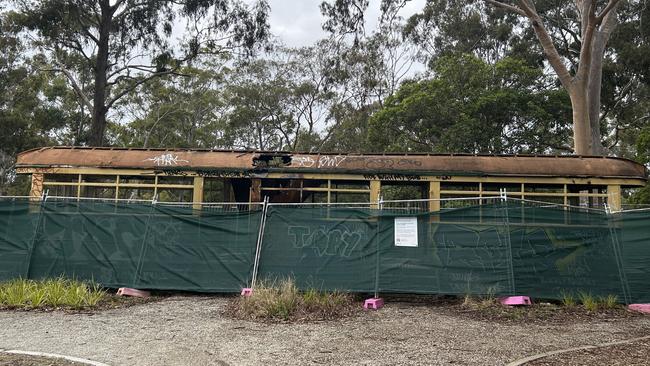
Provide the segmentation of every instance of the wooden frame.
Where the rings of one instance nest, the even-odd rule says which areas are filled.
[[[622,186],[643,186],[645,182],[640,179],[634,179],[567,177],[525,177],[515,176],[509,177],[443,176],[418,176],[410,182],[428,182],[429,199],[437,200],[445,196],[460,196],[495,197],[499,195],[498,191],[485,189],[485,184],[500,184],[519,185],[518,190],[508,192],[512,197],[540,200],[547,198],[561,198],[563,203],[567,206],[571,197],[597,199],[607,202],[613,211],[621,210],[621,198]],[[189,171],[179,175],[168,175],[146,169],[119,169],[71,168],[19,168],[18,173],[32,173],[32,183],[30,196],[39,198],[48,186],[76,186],[76,197],[82,197],[82,187],[102,187],[115,189],[115,198],[119,197],[120,189],[133,188],[153,189],[156,196],[159,189],[192,190],[192,201],[197,208],[204,198],[204,177],[195,172]],[[376,208],[381,194],[382,181],[368,175],[350,174],[290,174],[273,172],[264,175],[263,179],[327,180],[327,187],[262,187],[262,178],[251,177],[250,202],[261,202],[264,191],[290,191],[323,192],[327,194],[327,203],[332,202],[332,193],[369,193],[369,202]],[[369,189],[333,188],[333,181],[368,181]],[[164,176],[192,178],[192,184],[161,184],[159,178]],[[477,190],[466,190],[444,189],[444,183],[470,183],[477,184]],[[123,176],[132,176],[153,177],[153,183],[131,183],[121,182]],[[530,185],[557,185],[557,192],[545,192],[525,191]],[[77,175],[76,181],[56,182],[45,179],[49,174],[64,175]],[[114,176],[113,183],[85,182],[83,176]],[[593,193],[584,187],[606,187],[606,192]],[[428,204],[431,211],[439,211],[440,201],[433,201]],[[571,186],[580,186],[583,190],[579,192],[570,192]]]
[[[193,193],[193,202],[201,202],[203,198],[203,192],[202,177],[193,177],[193,184],[163,184],[159,183],[159,176],[155,174],[153,183],[123,183],[121,177],[126,176],[135,176],[152,177],[149,175],[139,175],[134,172],[127,174],[81,174],[77,173],[78,177],[76,182],[71,182],[45,181],[45,176],[52,173],[33,173],[32,178],[32,189],[31,196],[35,196],[39,185],[34,183],[35,175],[40,181],[41,192],[48,187],[76,187],[76,198],[82,198],[82,187],[115,188],[115,193],[114,198],[119,199],[120,189],[154,189],[154,197],[158,195],[158,189],[168,189],[191,190]],[[95,175],[112,176],[116,178],[110,183],[91,182],[84,182],[83,176],[97,176]],[[56,172],[57,175],[66,173],[60,172]]]

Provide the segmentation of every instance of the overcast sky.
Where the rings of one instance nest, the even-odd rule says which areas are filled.
[[[270,20],[272,33],[287,45],[295,47],[310,45],[317,40],[327,36],[321,27],[324,18],[321,16],[319,6],[322,0],[268,0],[271,7],[271,13]],[[376,25],[379,13],[380,0],[370,0],[370,5],[366,15],[366,30],[372,30]],[[407,17],[422,9],[425,0],[413,0],[402,10],[401,15]]]

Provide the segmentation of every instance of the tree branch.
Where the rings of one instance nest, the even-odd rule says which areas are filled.
[[[545,27],[541,18],[531,3],[525,0],[520,0],[521,9],[530,20],[536,35],[541,44],[548,61],[558,76],[562,85],[570,92],[573,88],[572,83],[573,79],[557,50],[548,32]]]
[[[616,7],[620,1],[621,0],[609,0],[609,1],[605,8],[596,16],[597,24],[599,24],[603,21],[604,17],[608,15],[614,7]]]
[[[605,38],[606,43],[611,34],[617,25],[617,18],[616,5],[614,8],[610,9],[602,20],[600,24],[599,31]]]
[[[592,59],[593,41],[594,35],[597,25],[597,20],[595,14],[595,2],[591,2],[588,9],[582,9],[588,12],[587,23],[584,27],[584,32],[582,36],[581,50],[580,53],[580,60],[576,74],[575,81],[586,83],[588,82],[589,71]]]
[[[523,16],[527,16],[525,12],[521,9],[515,6],[503,3],[499,1],[493,0],[484,0],[484,2],[488,3],[496,7],[498,7],[518,14]]]
[[[108,101],[106,105],[106,109],[110,109],[115,102],[136,88],[140,85],[156,77],[167,75],[181,75],[176,72],[176,68],[172,70],[170,70],[154,73],[146,77],[139,80],[130,86],[125,88]]]
[[[89,109],[93,109],[93,104],[70,72],[57,63],[58,68],[52,69],[43,69],[43,71],[60,72],[64,74],[69,81],[75,92],[79,97],[85,106],[89,108]]]

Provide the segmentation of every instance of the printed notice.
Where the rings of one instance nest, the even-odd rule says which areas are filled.
[[[394,226],[395,230],[394,240],[395,246],[410,247],[418,247],[418,225],[416,217],[396,217],[394,222]]]

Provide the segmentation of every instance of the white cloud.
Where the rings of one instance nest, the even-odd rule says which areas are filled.
[[[286,44],[293,47],[307,46],[328,35],[322,30],[321,26],[324,20],[320,12],[319,6],[323,0],[268,0],[271,7],[270,21],[272,33]],[[369,7],[366,13],[366,26],[369,31],[377,26],[377,20],[380,15],[380,0],[371,0]],[[425,0],[413,0],[407,4],[401,13],[402,16],[407,17],[421,10],[424,6]]]

